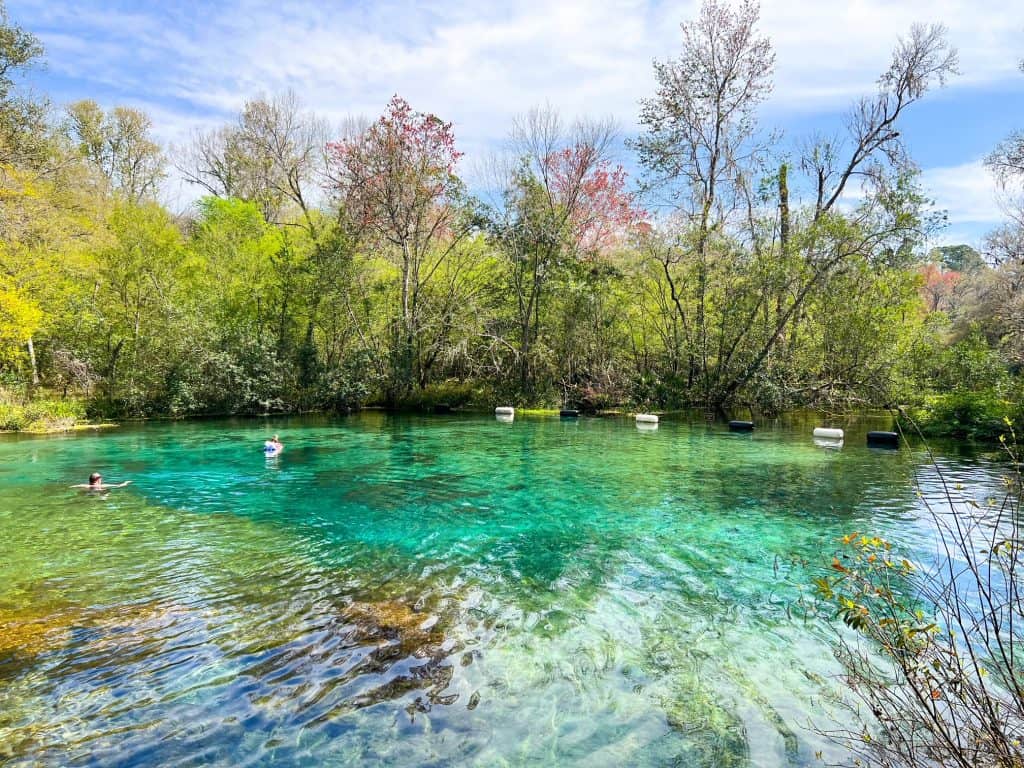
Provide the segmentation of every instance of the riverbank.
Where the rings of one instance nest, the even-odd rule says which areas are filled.
[[[951,438],[982,443],[997,443],[1012,425],[1024,420],[1024,408],[1021,403],[977,393],[949,393],[930,397],[921,406],[900,408],[900,414],[895,420],[905,433],[940,438]],[[114,428],[123,422],[220,418],[239,416],[257,418],[327,413],[322,411],[238,414],[155,414],[143,417],[110,419],[108,414],[95,413],[85,398],[38,397],[27,401],[9,394],[0,399],[0,433],[53,434]],[[750,420],[758,424],[801,422],[814,422],[814,426],[843,426],[863,417],[890,417],[891,412],[883,409],[851,412],[837,412],[824,409],[799,409],[769,416],[745,407],[736,407],[726,417]],[[492,413],[494,404],[482,402],[477,398],[453,398],[451,403],[440,402],[436,392],[433,397],[417,398],[393,408],[374,404],[358,409],[417,414],[453,414]],[[625,406],[582,414],[594,417],[615,417],[645,411],[657,414],[664,420],[695,422],[708,419],[701,409],[646,409]],[[550,407],[523,407],[513,403],[517,416],[528,418],[558,418],[561,409]]]
[[[22,434],[37,435],[58,434],[70,432],[93,431],[112,429],[119,427],[120,423],[108,422],[103,423],[63,424],[50,424],[22,429],[6,429],[0,430],[0,434]]]
[[[88,428],[87,409],[85,399],[19,395],[9,392],[0,392],[0,432],[49,433],[64,432],[79,428]]]

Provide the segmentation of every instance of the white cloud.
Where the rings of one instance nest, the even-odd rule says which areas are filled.
[[[639,100],[654,91],[651,61],[677,54],[680,21],[694,16],[699,0],[509,0],[501,5],[462,0],[430,4],[393,0],[346,5],[293,1],[253,0],[213,4],[138,2],[126,7],[102,0],[7,0],[11,16],[43,36],[52,70],[67,88],[82,86],[67,99],[89,96],[91,83],[103,86],[111,99],[148,108],[165,140],[180,142],[194,125],[224,120],[252,95],[293,88],[306,104],[334,122],[349,114],[377,115],[393,92],[405,96],[415,108],[432,111],[454,122],[460,145],[472,156],[502,139],[514,115],[548,101],[566,114],[615,115],[628,132],[635,128]],[[872,90],[896,40],[915,21],[946,23],[961,54],[962,74],[954,88],[984,87],[1019,79],[1016,62],[1024,52],[1024,5],[1003,0],[820,0],[762,0],[762,30],[774,41],[777,57],[776,85],[766,120],[773,123],[780,115],[836,112],[858,95]],[[993,212],[976,162],[954,168],[934,169],[925,175],[952,216],[988,221]]]
[[[52,65],[62,73],[186,102],[194,109],[219,112],[235,109],[249,94],[292,87],[311,104],[328,113],[376,112],[394,91],[402,92],[413,104],[453,118],[475,136],[501,133],[510,116],[546,99],[570,112],[614,113],[628,125],[635,120],[638,99],[652,91],[651,59],[674,55],[678,42],[678,22],[693,15],[696,2],[650,4],[641,0],[563,0],[557,3],[517,0],[499,6],[458,0],[428,9],[412,3],[391,2],[328,8],[318,3],[266,3],[255,0],[201,7],[198,19],[139,3],[131,12],[95,8],[83,3],[25,0],[10,5],[30,11],[50,47]],[[761,26],[776,45],[778,66],[773,107],[813,109],[836,106],[869,88],[887,63],[895,37],[917,20],[944,20],[961,52],[964,83],[975,84],[1011,77],[1024,27],[1024,14],[1004,2],[841,0],[815,3],[765,0]]]
[[[1017,76],[1016,64],[1024,50],[1020,42],[1024,33],[1024,5],[999,1],[969,2],[962,0],[900,0],[859,0],[807,3],[790,0],[765,0],[762,9],[763,28],[776,46],[778,66],[776,96],[791,105],[813,109],[841,104],[858,94],[868,91],[888,64],[896,40],[915,23],[942,23],[948,27],[950,40],[959,52],[961,75],[953,81],[956,87],[968,87],[1008,80]]]
[[[933,197],[938,208],[949,211],[951,221],[958,225],[971,224],[992,226],[1003,220],[1005,216],[999,205],[995,182],[980,159],[955,166],[925,169],[922,174],[921,182],[927,193]]]

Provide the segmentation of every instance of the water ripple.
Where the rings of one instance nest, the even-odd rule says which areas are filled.
[[[489,419],[395,419],[370,415],[346,421],[290,421],[275,426],[289,444],[281,458],[266,462],[257,450],[263,430],[252,422],[156,425],[95,437],[30,442],[34,462],[21,463],[25,442],[0,442],[0,679],[0,760],[12,765],[316,765],[328,764],[805,765],[825,746],[800,725],[823,715],[835,671],[824,627],[798,612],[805,584],[842,532],[874,529],[909,547],[925,547],[933,533],[912,483],[916,476],[925,499],[942,500],[938,475],[918,452],[820,451],[804,434],[782,429],[737,439],[719,430],[666,423],[655,433],[638,433],[627,423],[586,420],[570,429],[556,421],[498,424]],[[999,465],[969,455],[942,455],[938,464],[947,479],[982,497],[998,491]],[[136,481],[122,492],[90,497],[66,489],[85,466]]]

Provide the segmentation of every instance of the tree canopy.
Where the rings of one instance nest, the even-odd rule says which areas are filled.
[[[656,92],[640,99],[640,134],[624,143],[614,122],[586,117],[569,120],[549,105],[518,117],[482,179],[466,180],[455,125],[396,94],[374,120],[353,119],[335,131],[292,93],[252,95],[232,121],[193,135],[186,147],[162,147],[151,117],[137,108],[81,99],[58,110],[23,87],[26,74],[44,55],[39,40],[0,11],[0,370],[9,391],[55,390],[86,399],[97,415],[252,413],[359,407],[505,402],[578,407],[700,408],[710,414],[736,408],[847,407],[925,404],[928,398],[973,388],[1006,399],[1018,393],[1024,346],[1020,137],[1011,133],[987,159],[1006,196],[1008,217],[978,251],[968,245],[930,247],[943,216],[932,209],[901,135],[903,115],[957,72],[957,57],[941,25],[913,25],[881,68],[876,90],[852,102],[843,131],[833,137],[780,138],[760,127],[759,110],[772,89],[776,53],[760,29],[757,3],[706,0],[693,19],[681,23],[678,55],[654,62]],[[203,195],[183,213],[171,213],[161,194],[170,173]],[[623,146],[634,152],[641,173],[629,179]]]

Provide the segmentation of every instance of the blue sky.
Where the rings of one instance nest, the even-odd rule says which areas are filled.
[[[308,107],[337,124],[348,115],[377,115],[394,92],[416,107],[454,121],[460,145],[471,162],[501,144],[514,115],[547,102],[567,115],[616,116],[626,134],[635,131],[638,100],[654,92],[651,60],[676,55],[679,23],[695,14],[696,3],[649,0],[512,0],[492,5],[474,1],[353,3],[245,0],[219,2],[124,2],[120,0],[7,0],[9,16],[41,37],[48,65],[30,75],[31,84],[59,104],[88,96],[107,106],[126,103],[149,111],[162,141],[182,144],[193,130],[226,122],[249,96],[292,88]],[[764,0],[761,29],[773,40],[777,58],[775,91],[761,113],[764,127],[781,129],[790,140],[812,132],[833,132],[855,97],[871,92],[896,40],[915,21],[945,23],[960,53],[962,74],[909,113],[902,132],[923,172],[924,184],[951,221],[941,240],[975,242],[1002,218],[996,194],[981,160],[994,144],[1014,128],[1024,128],[1024,76],[1016,66],[1024,54],[1024,2],[923,0]],[[190,193],[168,191],[179,202]]]

